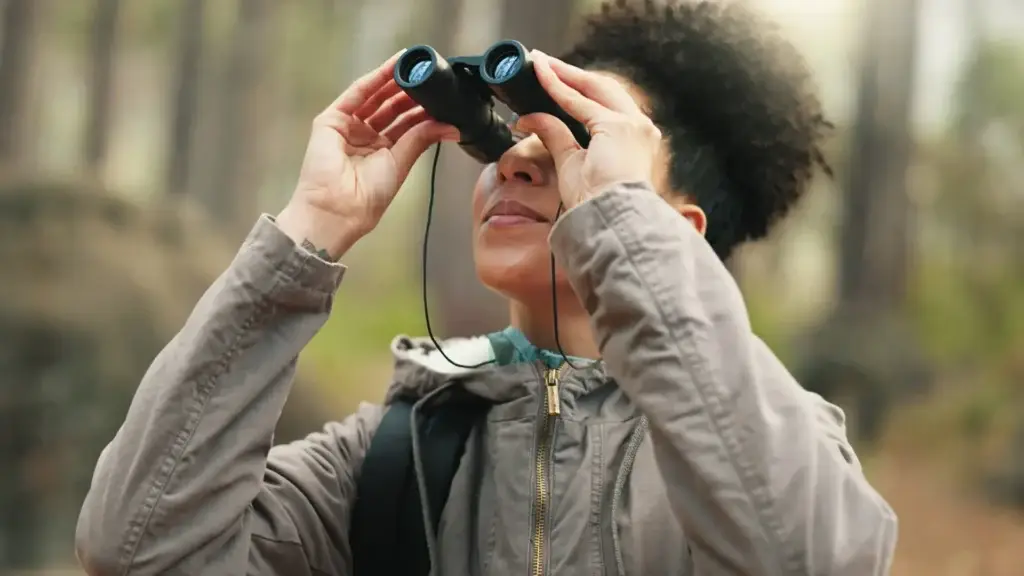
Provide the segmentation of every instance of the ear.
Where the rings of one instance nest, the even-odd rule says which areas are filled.
[[[681,216],[688,220],[701,235],[705,235],[707,226],[707,217],[704,211],[685,196],[681,195],[673,197],[669,201],[670,205],[679,212]]]

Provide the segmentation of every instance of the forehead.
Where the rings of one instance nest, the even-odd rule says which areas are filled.
[[[601,70],[593,70],[593,73],[613,79],[620,83],[646,115],[650,116],[652,111],[652,104],[650,96],[641,88],[636,84],[624,76],[618,73]]]

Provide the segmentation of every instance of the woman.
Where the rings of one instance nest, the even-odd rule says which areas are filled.
[[[590,20],[586,37],[565,61],[534,52],[538,79],[555,100],[594,135],[588,150],[579,149],[566,127],[548,115],[529,115],[516,121],[524,139],[481,174],[473,199],[475,261],[480,279],[510,302],[510,328],[500,334],[443,344],[445,354],[460,364],[491,363],[478,369],[456,368],[424,341],[395,340],[396,371],[389,398],[401,393],[429,396],[460,372],[459,384],[495,403],[455,478],[437,540],[431,542],[439,574],[819,574],[859,576],[888,573],[897,524],[892,510],[867,482],[845,437],[841,411],[802,389],[751,330],[742,299],[722,261],[741,240],[761,237],[801,194],[821,157],[818,145],[824,122],[791,49],[735,4],[702,0],[662,8],[618,2]],[[303,441],[271,449],[273,428],[288,395],[296,356],[324,323],[345,268],[334,262],[376,225],[417,158],[434,142],[458,140],[457,131],[430,119],[390,82],[397,55],[347,89],[316,121],[294,196],[277,218],[261,217],[231,266],[205,295],[181,332],[156,359],[138,391],[124,424],[101,457],[78,527],[77,551],[89,574],[352,574],[348,525],[362,460],[385,408],[369,405]],[[549,249],[557,256],[558,343],[553,329]]]

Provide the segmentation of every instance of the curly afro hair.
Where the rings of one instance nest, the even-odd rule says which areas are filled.
[[[647,0],[614,0],[586,20],[582,38],[562,59],[577,66],[620,74],[639,86],[652,99],[652,118],[668,139],[672,155],[670,181],[674,189],[691,196],[708,215],[707,239],[722,260],[726,260],[740,243],[765,237],[773,224],[786,214],[808,187],[817,167],[831,174],[820,145],[831,125],[827,122],[804,61],[791,44],[782,39],[775,29],[735,0],[668,0],[668,4]]]

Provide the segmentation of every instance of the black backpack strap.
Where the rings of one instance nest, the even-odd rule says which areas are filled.
[[[393,547],[398,541],[399,518],[404,494],[410,477],[412,442],[409,420],[412,406],[412,402],[398,401],[388,407],[379,424],[363,462],[358,480],[356,500],[351,519],[350,540],[355,575],[399,574],[403,572],[400,562],[403,554],[394,553]]]
[[[382,418],[363,463],[357,486],[357,497],[351,520],[350,538],[355,576],[427,575],[431,569],[419,489],[413,462],[411,417],[413,400],[401,399],[391,404]],[[418,436],[432,526],[435,534],[470,433],[488,407],[486,401],[459,390],[434,406],[424,407],[420,415]]]

